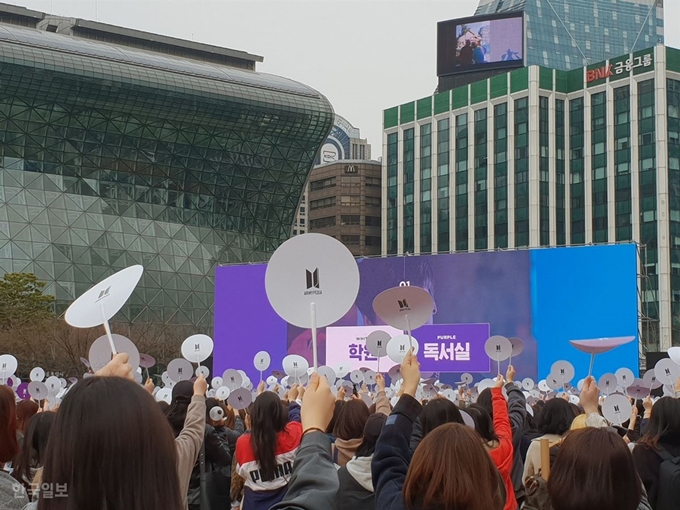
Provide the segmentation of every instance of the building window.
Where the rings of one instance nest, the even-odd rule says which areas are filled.
[[[365,245],[367,246],[376,247],[380,247],[381,245],[381,238],[378,236],[365,236]]]
[[[381,218],[376,216],[366,216],[365,219],[365,224],[366,226],[375,227],[380,227],[381,225]]]
[[[415,171],[415,135],[414,128],[404,130],[403,155],[403,252],[408,253],[413,253],[415,245],[414,231],[415,211],[414,197],[415,189],[414,177]]]
[[[368,187],[381,187],[381,179],[378,177],[366,177],[365,180],[365,186]]]
[[[584,159],[583,155],[584,141],[584,98],[576,98],[569,101],[570,129],[570,145],[571,149],[569,165],[570,179],[570,192],[571,198],[569,210],[569,219],[571,227],[571,244],[585,244],[585,206],[584,195],[585,191],[584,176]]]
[[[332,207],[336,205],[336,197],[329,197],[322,199],[314,200],[310,202],[310,210],[315,210],[323,208]]]
[[[455,249],[458,251],[466,251],[469,249],[468,202],[468,142],[469,134],[467,114],[456,115],[455,122],[456,122],[455,133],[455,161],[456,165],[453,177],[455,180],[455,228],[450,229],[455,231]]]
[[[345,226],[346,225],[360,225],[360,218],[362,218],[358,215],[341,215],[341,225]]]
[[[606,91],[591,95],[591,144],[592,192],[592,240],[596,243],[604,243],[608,241],[607,184],[606,170],[607,166],[607,136]]]
[[[330,216],[316,219],[310,221],[310,230],[314,230],[324,228],[331,227],[336,225],[336,216]]]
[[[369,207],[381,207],[381,201],[380,197],[366,197],[365,202],[366,206]]]
[[[327,178],[310,182],[310,191],[316,191],[336,186],[336,177],[330,177],[332,178]]]
[[[421,184],[420,211],[420,253],[430,253],[432,249],[432,207],[431,184],[432,152],[432,129],[431,124],[420,125],[420,180]]]
[[[361,196],[359,195],[342,195],[341,198],[341,206],[345,207],[352,206],[360,206],[361,204]]]
[[[486,250],[488,247],[488,216],[487,209],[488,205],[487,188],[486,184],[488,176],[487,159],[488,159],[487,146],[488,135],[487,128],[487,108],[474,111],[474,123],[475,139],[474,154],[475,158],[474,162],[475,166],[474,173],[474,222],[475,226],[474,235],[475,250]]]
[[[352,246],[359,245],[360,243],[360,236],[358,235],[341,235],[341,241],[344,245],[348,246]]]
[[[397,254],[398,245],[397,238],[398,227],[397,208],[397,186],[398,164],[398,133],[392,133],[387,136],[387,175],[388,179],[387,188],[387,254]],[[366,205],[369,207],[380,207],[380,199],[376,197],[366,197]]]
[[[515,247],[524,247],[529,246],[529,213],[528,154],[528,148],[529,144],[528,133],[528,98],[519,98],[515,102],[515,177]]]
[[[550,137],[550,120],[549,116],[550,110],[549,104],[551,100],[547,97],[540,96],[539,101],[539,143],[540,151],[539,168],[540,172],[539,177],[539,241],[541,246],[550,246],[550,186],[549,182],[550,160],[550,149],[549,145]]]

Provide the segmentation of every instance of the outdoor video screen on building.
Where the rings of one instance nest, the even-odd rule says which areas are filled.
[[[438,76],[500,68],[522,67],[524,63],[524,22],[522,12],[508,16],[481,16],[451,20],[438,23],[438,51],[437,72]]]

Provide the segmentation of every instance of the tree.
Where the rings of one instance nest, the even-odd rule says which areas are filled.
[[[0,281],[0,330],[7,331],[31,323],[41,322],[54,317],[54,312],[53,308],[54,300],[53,296],[45,294],[43,290],[46,283],[39,280],[35,274],[29,273],[6,273]]]

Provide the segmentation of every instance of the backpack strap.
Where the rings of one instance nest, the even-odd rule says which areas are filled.
[[[662,447],[658,445],[657,446],[657,454],[661,457],[663,461],[673,461],[679,457],[674,456]]]

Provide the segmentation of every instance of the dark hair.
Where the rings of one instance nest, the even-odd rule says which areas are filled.
[[[476,404],[480,406],[493,418],[493,413],[492,394],[490,388],[487,388],[480,392],[476,401]]]
[[[17,440],[16,419],[16,407],[14,393],[11,389],[4,385],[0,385],[0,467],[11,460],[17,455],[19,448]]]
[[[499,441],[499,440],[494,430],[492,418],[486,410],[480,404],[472,404],[465,410],[472,418],[475,424],[475,429],[478,433],[486,442]]]
[[[173,430],[175,437],[179,435],[184,427],[187,412],[193,393],[193,383],[190,381],[180,381],[173,386],[172,391],[172,398],[171,403],[165,414]]]
[[[564,435],[570,428],[571,424],[576,416],[570,404],[562,398],[553,398],[546,403],[537,418],[538,431],[542,434],[547,434]]]
[[[423,409],[419,417],[420,419],[422,434],[424,437],[437,427],[446,423],[456,423],[465,424],[460,411],[455,404],[447,399],[439,398],[430,401]]]
[[[55,412],[43,412],[34,415],[29,421],[24,439],[23,451],[18,455],[12,475],[17,480],[25,485],[31,482],[33,477],[31,470],[41,467],[44,463],[46,450],[51,429],[56,417]]]
[[[287,414],[278,395],[270,391],[265,391],[256,398],[251,412],[251,435],[250,440],[254,455],[260,465],[262,480],[269,481],[276,478],[276,450],[278,433],[283,431],[288,421]]]
[[[326,429],[326,434],[332,434],[340,412],[345,402],[341,400],[336,400],[334,407],[334,411],[331,420]]]
[[[214,398],[206,398],[206,420],[210,425],[215,426],[215,423],[210,416],[210,412],[214,407],[218,407],[222,409],[224,418],[227,414],[226,411],[226,407],[218,400]]]
[[[233,409],[231,409],[224,405],[222,405],[222,407],[225,413],[225,427],[233,430],[235,428],[236,424],[236,416]]]
[[[370,414],[368,407],[364,401],[360,399],[353,399],[344,403],[338,414],[333,433],[334,437],[344,440],[348,440],[362,437],[364,427]]]
[[[166,401],[162,400],[158,402],[157,403],[159,408],[164,415],[167,413],[170,407],[170,406]]]
[[[30,420],[33,416],[37,414],[39,408],[38,404],[30,400],[22,400],[16,404],[16,408],[17,430],[18,430],[25,434],[27,430],[28,424]]]
[[[653,448],[657,448],[659,441],[663,442],[669,439],[673,441],[680,439],[680,400],[669,397],[662,397],[653,405],[649,422],[643,437],[639,442],[647,445]]]
[[[41,490],[38,503],[38,510],[85,510],[104,507],[108,510],[183,510],[177,468],[178,458],[172,430],[153,398],[139,385],[129,380],[117,377],[91,377],[77,382],[64,397],[52,428],[46,452],[42,482],[53,486],[67,486],[68,498],[48,497]]]
[[[548,489],[553,510],[636,510],[642,496],[642,488],[630,450],[621,437],[605,428],[586,428],[570,432],[562,442],[548,481]]]
[[[425,436],[415,451],[408,470],[403,489],[405,508],[409,510],[428,510],[450,508],[472,510],[502,510],[505,502],[502,496],[501,479],[491,458],[479,440],[479,436],[469,427],[456,423],[448,423],[440,426]]]
[[[387,418],[387,416],[381,413],[375,413],[370,415],[366,422],[363,432],[363,439],[355,454],[356,457],[368,457],[374,454],[376,444],[382,430],[382,428]]]

